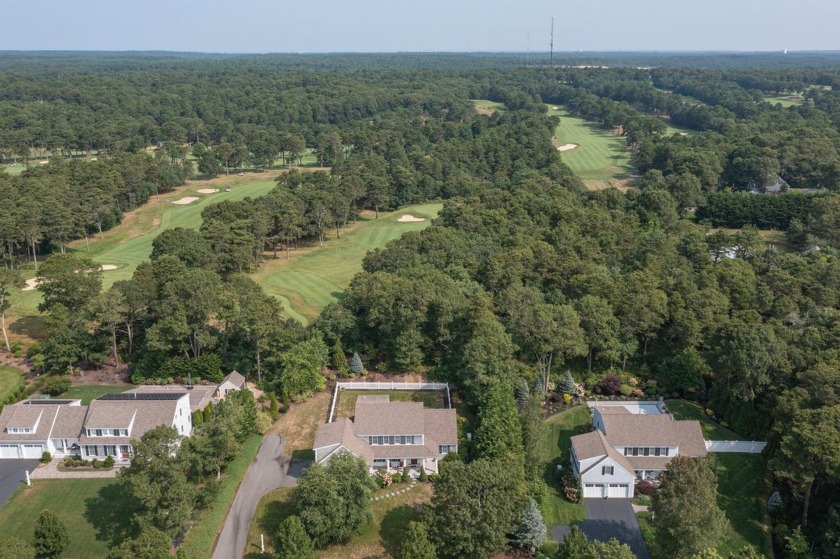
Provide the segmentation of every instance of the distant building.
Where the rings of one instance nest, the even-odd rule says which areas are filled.
[[[790,187],[788,183],[778,175],[773,174],[773,175],[768,176],[764,183],[751,182],[748,186],[750,192],[754,194],[778,194],[789,191]]]

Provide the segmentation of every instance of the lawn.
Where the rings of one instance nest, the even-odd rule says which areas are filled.
[[[262,435],[252,435],[244,444],[236,458],[229,464],[221,481],[221,486],[209,507],[201,512],[195,524],[190,530],[181,546],[187,551],[189,557],[199,558],[204,557],[211,557],[217,536],[221,530],[228,512],[232,504],[241,481],[250,465],[254,461],[262,440]]]
[[[745,440],[734,432],[721,426],[710,419],[699,405],[683,400],[666,400],[666,405],[676,419],[687,420],[694,419],[699,420],[705,440]]]
[[[409,521],[417,519],[420,515],[416,505],[430,502],[433,485],[426,483],[418,483],[414,488],[401,495],[372,502],[372,510],[374,518],[373,523],[363,528],[360,534],[344,545],[338,545],[317,552],[318,556],[324,558],[338,558],[359,559],[373,557],[394,556]],[[273,490],[258,505],[254,523],[250,527],[245,554],[246,559],[255,559],[266,556],[260,554],[259,537],[261,533],[265,535],[266,552],[271,553],[274,548],[274,537],[281,522],[294,512],[291,502],[293,491],[290,487]],[[398,483],[390,489],[377,491],[376,495],[384,494],[394,490],[402,490],[408,486]]]
[[[747,545],[751,545],[766,557],[771,557],[770,527],[765,511],[765,503],[771,489],[765,462],[760,455],[725,453],[713,454],[713,464],[718,476],[718,504],[725,513],[730,522],[730,526],[725,535],[724,539],[716,548],[722,557],[726,557]],[[653,559],[664,559],[658,549],[649,513],[643,513],[638,515],[643,534]]]
[[[561,152],[561,159],[584,181],[608,186],[611,180],[627,179],[631,171],[630,154],[624,138],[602,129],[583,119],[570,116],[563,107],[549,108],[549,116],[559,116],[561,121],[555,132],[554,141],[555,145],[576,144],[576,148]]]
[[[801,97],[795,96],[764,96],[763,98],[765,102],[780,105],[784,108],[801,105],[804,101]]]
[[[71,387],[68,391],[62,394],[59,398],[76,399],[81,399],[81,405],[88,405],[90,401],[108,393],[119,393],[133,388],[133,385],[80,385]]]
[[[443,206],[439,202],[405,207],[397,211],[388,213],[380,212],[379,219],[364,216],[338,239],[330,235],[323,247],[315,246],[293,253],[288,261],[282,254],[277,260],[269,260],[251,277],[262,286],[265,292],[276,297],[280,300],[287,315],[305,324],[316,317],[327,305],[337,300],[353,278],[362,269],[362,259],[371,250],[385,246],[388,242],[410,231],[419,231],[426,228]],[[427,219],[421,222],[398,222],[399,218],[406,214]]]
[[[24,378],[23,371],[14,367],[7,365],[0,365],[0,405],[20,389],[24,382]]]
[[[132,536],[130,523],[135,510],[124,498],[121,485],[112,479],[66,479],[62,480],[36,480],[31,487],[18,492],[7,505],[0,510],[0,534],[11,535],[30,541],[33,534],[33,521],[42,510],[48,509],[57,515],[68,528],[70,545],[62,556],[77,559],[99,559],[107,554],[109,548]]]
[[[444,391],[436,390],[358,390],[342,389],[339,393],[338,401],[336,405],[334,421],[343,418],[351,418],[354,414],[356,403],[359,396],[388,395],[391,402],[422,402],[426,408],[441,409],[446,408]]]
[[[549,528],[553,525],[578,523],[586,518],[583,503],[574,504],[565,499],[563,486],[556,477],[555,472],[558,465],[562,465],[564,469],[571,468],[569,450],[571,436],[575,435],[577,429],[591,424],[591,416],[588,406],[582,405],[560,413],[549,418],[544,423],[545,428],[543,443],[543,451],[548,463],[545,473],[545,480],[548,487],[548,496],[543,508],[545,522]]]

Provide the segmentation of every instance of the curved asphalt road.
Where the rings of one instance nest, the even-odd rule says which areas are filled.
[[[213,559],[240,559],[244,554],[249,528],[260,499],[273,489],[292,483],[297,480],[286,480],[289,461],[282,453],[283,443],[278,435],[268,435],[263,441],[254,462],[250,465],[242,482],[239,487],[235,498],[226,518],[224,526],[216,542]]]

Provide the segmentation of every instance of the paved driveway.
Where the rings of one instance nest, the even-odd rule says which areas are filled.
[[[0,507],[4,506],[20,484],[25,481],[25,470],[33,471],[40,462],[36,459],[2,459],[0,462]]]
[[[304,464],[295,461],[291,470],[289,468],[289,459],[282,454],[283,442],[278,435],[268,435],[263,441],[255,460],[249,467],[229,511],[214,550],[213,559],[238,559],[242,557],[246,547],[248,532],[260,499],[272,490],[281,487],[295,486]]]
[[[634,554],[640,559],[650,559],[637,519],[629,499],[584,499],[586,518],[578,527],[590,538],[605,542],[613,538],[617,539],[620,543],[629,545]]]

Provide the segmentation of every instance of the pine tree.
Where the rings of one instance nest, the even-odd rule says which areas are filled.
[[[353,375],[358,376],[364,374],[364,365],[358,353],[354,351],[350,364],[349,368]]]
[[[497,383],[489,388],[479,406],[479,425],[476,430],[475,441],[475,449],[478,456],[491,460],[503,458],[514,457],[521,461],[523,456],[522,433],[512,389],[507,384]]]
[[[349,370],[345,353],[340,340],[337,338],[331,349],[331,366],[339,376],[346,376]]]
[[[576,386],[572,375],[570,371],[571,370],[567,370],[561,383],[559,384],[558,389],[560,392],[573,395],[576,394]]]
[[[409,466],[405,466],[403,471],[402,478],[403,482],[407,483],[411,481],[410,471],[410,467]]]
[[[767,504],[767,509],[769,513],[773,513],[777,511],[781,507],[782,503],[782,499],[780,494],[778,491],[774,491],[769,498]]]
[[[58,558],[66,548],[69,543],[69,536],[67,528],[64,524],[55,514],[46,509],[41,512],[36,521],[33,543],[37,556],[44,558]]]
[[[273,421],[277,419],[279,415],[279,407],[277,399],[275,395],[272,393],[269,395],[270,403],[269,413]]]
[[[527,381],[524,377],[519,377],[515,385],[514,391],[516,400],[519,406],[524,406],[530,397],[531,391]]]
[[[278,542],[276,557],[279,559],[310,559],[315,557],[313,544],[310,538],[305,531],[302,522],[298,516],[292,515],[285,519],[280,526],[277,538]]]
[[[212,404],[208,404],[203,411],[203,421],[204,423],[208,423],[212,420],[213,412],[212,408]]]
[[[429,540],[428,530],[425,524],[413,521],[408,524],[400,549],[399,559],[436,559],[437,555],[435,545]]]
[[[194,427],[203,423],[203,413],[199,410],[197,410],[192,413],[192,419],[193,427]]]
[[[546,530],[542,515],[536,502],[532,498],[523,510],[522,519],[513,536],[513,544],[518,548],[529,551],[532,553],[544,544],[546,537]]]

